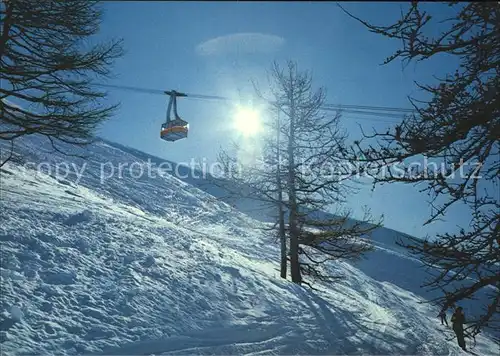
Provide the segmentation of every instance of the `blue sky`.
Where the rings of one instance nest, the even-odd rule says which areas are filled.
[[[274,60],[292,59],[298,63],[300,69],[311,70],[315,85],[327,87],[327,103],[340,104],[403,107],[409,107],[408,95],[424,98],[414,85],[415,80],[427,83],[434,81],[433,75],[441,75],[454,70],[456,63],[452,58],[442,57],[403,68],[400,61],[384,66],[379,65],[401,44],[371,33],[345,14],[332,2],[104,2],[105,16],[98,39],[123,38],[126,54],[116,62],[114,69],[115,77],[110,84],[162,89],[173,89],[196,94],[229,96],[248,101],[251,90],[250,78],[266,84],[265,72]],[[159,128],[166,115],[167,96],[111,90],[111,99],[122,103],[117,115],[102,127],[100,136],[176,162],[190,162],[191,159],[213,161],[220,147],[239,137],[232,127],[232,107],[220,102],[179,99],[179,114],[190,123],[189,139],[168,143],[159,139]],[[458,223],[470,220],[467,210],[457,209],[446,218],[446,222],[422,228],[431,210],[425,196],[419,193],[413,186],[380,186],[372,193],[369,186],[349,202],[357,217],[361,212],[360,206],[368,205],[376,216],[384,213],[386,226],[418,236],[439,232],[455,230]],[[398,19],[406,3],[344,2],[343,6],[357,16],[377,24],[391,24]],[[366,130],[386,127],[394,118],[374,117],[370,120],[362,119],[354,113],[343,118],[342,122],[353,138],[359,134],[358,123]],[[444,14],[451,11],[446,5],[426,3],[431,12]],[[257,34],[249,37],[236,35],[243,33]]]

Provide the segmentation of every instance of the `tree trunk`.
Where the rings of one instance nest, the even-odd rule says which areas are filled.
[[[281,202],[282,196],[281,190],[279,194],[280,196],[279,219],[279,233],[281,245],[281,266],[280,270],[281,274],[281,278],[287,279],[287,251],[286,236],[284,220],[284,212],[283,207]]]
[[[3,22],[2,31],[0,35],[0,59],[3,58],[3,55],[6,44],[9,39],[9,35],[11,27],[11,21],[13,10],[13,6],[12,4],[8,2],[4,2],[5,10],[5,14],[3,18]]]
[[[277,129],[276,148],[277,146],[276,155],[276,183],[278,192],[279,216],[279,233],[281,252],[281,257],[280,274],[282,279],[287,279],[287,264],[288,266],[286,235],[284,217],[283,198],[281,170],[280,132],[281,127],[280,124],[280,112],[278,109],[277,118]]]
[[[297,214],[295,212],[294,208],[291,208],[290,215],[290,260],[291,274],[292,282],[299,284],[301,284],[301,279],[299,259],[299,253],[298,255],[299,247],[296,224],[296,218]]]
[[[288,144],[288,160],[289,164],[288,171],[288,178],[289,208],[290,209],[289,216],[290,251],[290,265],[292,282],[299,284],[301,284],[301,279],[299,259],[299,249],[297,225],[297,203],[295,185],[295,174],[294,151],[295,141],[294,137],[295,131],[295,105],[293,96],[294,94],[292,89],[290,100],[290,128]]]

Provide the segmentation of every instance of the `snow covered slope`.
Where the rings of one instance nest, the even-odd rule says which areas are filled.
[[[344,354],[457,355],[461,353],[450,330],[441,327],[436,317],[437,310],[426,304],[420,304],[422,297],[402,287],[383,260],[398,253],[390,242],[377,250],[376,268],[368,259],[356,267],[340,261],[330,266],[335,273],[347,276],[334,285],[318,285],[320,293],[313,293],[278,277],[278,245],[262,231],[251,228],[262,224],[203,191],[169,174],[159,175],[158,166],[136,152],[102,141],[93,145],[86,160],[45,152],[46,146],[36,138],[31,138],[18,147],[25,161],[9,163],[1,169],[0,239],[1,243],[1,289],[0,346],[4,355],[64,354]],[[484,355],[495,355],[498,347],[485,337],[479,337],[473,352]],[[121,165],[135,163],[133,170],[115,171]],[[400,254],[401,269],[405,260],[412,269],[413,262]],[[35,164],[52,175],[36,173]],[[152,174],[138,174],[141,168]],[[65,172],[62,162],[69,166]]]

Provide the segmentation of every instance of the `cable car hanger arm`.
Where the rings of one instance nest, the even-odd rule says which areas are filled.
[[[183,97],[187,97],[188,95],[184,93],[178,92],[174,90],[170,90],[172,91],[164,91],[164,93],[170,96]]]

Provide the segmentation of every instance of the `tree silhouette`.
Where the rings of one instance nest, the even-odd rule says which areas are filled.
[[[89,143],[97,126],[112,114],[117,105],[103,105],[102,100],[107,95],[92,88],[93,80],[100,77],[109,77],[111,62],[123,54],[120,40],[107,43],[92,44],[92,35],[98,33],[102,12],[96,1],[78,0],[59,1],[55,0],[7,0],[0,3],[1,26],[0,41],[0,113],[1,117],[0,140],[11,142],[11,149],[15,139],[25,135],[40,134],[49,139],[57,151],[55,143],[59,141],[79,145],[85,145]]]
[[[345,134],[339,124],[340,114],[329,116],[321,111],[325,96],[323,89],[313,91],[312,78],[308,72],[300,72],[294,62],[289,61],[284,69],[274,62],[270,75],[271,99],[265,99],[270,108],[270,119],[265,122],[266,127],[262,147],[262,158],[254,165],[238,164],[237,154],[246,150],[240,143],[232,153],[224,151],[221,160],[227,172],[231,172],[230,164],[238,169],[238,177],[231,179],[247,189],[240,191],[236,189],[235,194],[263,201],[275,207],[278,219],[269,227],[276,230],[281,240],[282,252],[281,272],[286,274],[286,257],[290,262],[291,279],[294,283],[311,285],[314,280],[328,282],[340,276],[333,276],[324,263],[330,260],[356,258],[373,248],[367,238],[376,225],[350,219],[348,212],[341,209],[346,196],[354,192],[354,188],[349,186],[348,181],[352,173],[351,166],[345,162],[348,153]],[[326,212],[336,209],[336,214]],[[310,280],[305,280],[302,276],[308,276]]]
[[[432,98],[427,102],[410,99],[416,114],[406,116],[402,123],[386,133],[364,134],[364,140],[358,144],[365,155],[376,184],[395,182],[424,185],[421,191],[429,194],[434,210],[425,225],[445,216],[454,205],[466,204],[471,210],[471,221],[463,221],[463,229],[457,234],[441,234],[425,240],[414,239],[409,243],[403,244],[433,270],[437,265],[441,269],[423,286],[443,290],[442,296],[433,300],[445,310],[461,301],[475,298],[480,291],[488,296],[488,304],[483,306],[483,314],[469,319],[468,334],[474,336],[487,326],[492,330],[499,329],[500,269],[500,216],[499,179],[500,167],[499,152],[500,122],[499,81],[500,61],[500,6],[498,2],[449,2],[449,6],[457,8],[456,15],[440,23],[449,25],[438,37],[428,37],[427,28],[433,17],[421,9],[418,3],[413,1],[408,11],[396,24],[388,26],[375,26],[344,11],[373,32],[386,37],[402,41],[402,48],[386,59],[385,64],[400,58],[405,62],[427,60],[438,55],[455,56],[460,62],[459,68],[439,80],[437,85],[416,84]],[[431,171],[425,167],[396,174],[392,167],[418,157],[425,157],[442,167]]]

